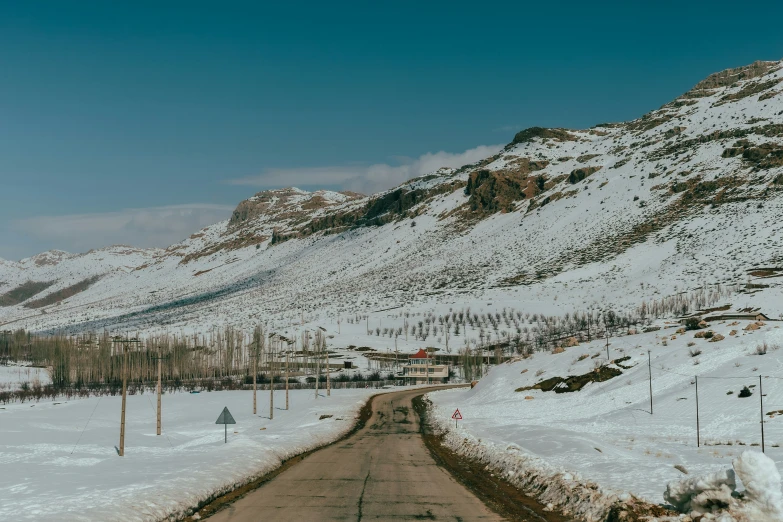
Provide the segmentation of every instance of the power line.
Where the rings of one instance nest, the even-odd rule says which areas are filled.
[[[78,437],[77,441],[69,455],[69,456],[72,455],[76,448],[91,419],[97,409],[98,406],[102,398],[103,397],[99,397],[99,399],[96,405],[88,419],[88,420],[80,434],[79,439]]]

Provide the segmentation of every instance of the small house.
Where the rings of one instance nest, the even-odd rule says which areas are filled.
[[[728,312],[712,315],[703,316],[703,320],[708,322],[723,321],[770,321],[769,317],[762,313],[757,311],[758,312]]]
[[[426,350],[420,349],[417,353],[410,356],[408,364],[402,366],[403,374],[406,384],[423,384],[444,383],[448,381],[449,373],[449,366],[444,364],[435,364],[431,356]]]

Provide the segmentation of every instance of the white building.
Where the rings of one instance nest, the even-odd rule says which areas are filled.
[[[403,376],[406,384],[421,384],[444,383],[448,381],[449,371],[449,365],[435,364],[432,359],[425,350],[421,349],[415,354],[410,356],[408,364],[403,366]]]

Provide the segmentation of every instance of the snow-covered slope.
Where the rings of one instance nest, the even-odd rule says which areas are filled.
[[[282,325],[301,318],[316,320],[396,308],[426,310],[434,305],[459,308],[470,302],[514,303],[519,311],[537,312],[542,302],[562,313],[593,307],[631,309],[646,301],[708,285],[755,285],[731,301],[734,306],[760,306],[777,317],[781,293],[776,272],[757,269],[782,267],[780,241],[783,230],[783,62],[761,62],[713,75],[676,100],[634,121],[578,130],[530,128],[522,131],[497,155],[459,169],[443,169],[372,197],[323,191],[309,193],[294,188],[260,193],[240,204],[231,219],[208,227],[165,250],[98,251],[78,256],[52,252],[18,263],[0,263],[0,296],[29,281],[55,284],[28,296],[37,286],[0,308],[0,327],[43,331],[205,329],[226,323],[248,328],[260,318]],[[101,278],[66,297],[45,297],[96,276]]]
[[[604,520],[609,506],[632,495],[656,504],[663,503],[667,483],[732,468],[732,461],[749,449],[760,451],[764,442],[766,453],[780,468],[783,463],[783,360],[783,328],[775,322],[723,321],[711,324],[710,330],[683,331],[678,323],[654,332],[613,338],[607,351],[604,340],[583,343],[563,350],[536,353],[532,357],[494,367],[472,390],[456,389],[429,394],[437,422],[447,433],[446,442],[458,451],[482,459],[541,498],[588,520]],[[783,511],[778,482],[775,506],[739,505],[732,511],[738,521],[775,522]],[[578,376],[595,375],[598,368],[604,380],[589,382],[577,391],[565,392],[567,379],[579,380]],[[451,415],[458,407],[464,418],[456,430]],[[560,383],[545,391],[535,385],[549,381]],[[759,417],[764,414],[763,436]],[[705,331],[715,333],[710,339],[704,336]],[[722,506],[714,501],[716,512]]]

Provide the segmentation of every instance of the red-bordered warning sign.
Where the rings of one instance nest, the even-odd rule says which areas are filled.
[[[459,410],[460,409],[456,409],[454,413],[451,418],[455,420],[462,420],[463,418]]]

